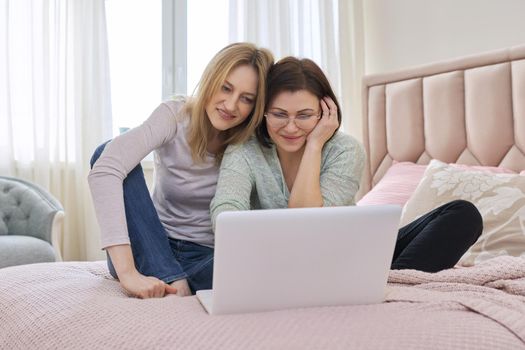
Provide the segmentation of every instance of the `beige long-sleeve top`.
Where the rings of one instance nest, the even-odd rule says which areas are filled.
[[[103,248],[115,245],[130,243],[125,215],[123,193],[123,182],[129,172],[138,165],[143,158],[153,151],[154,155],[155,174],[152,198],[155,207],[168,236],[172,238],[190,241],[213,248],[213,236],[209,211],[209,206],[215,192],[218,176],[218,168],[213,155],[208,155],[204,163],[194,164],[186,137],[190,117],[181,112],[186,100],[179,99],[162,103],[143,124],[114,139],[109,143],[89,174],[88,179],[101,232],[101,243]]]

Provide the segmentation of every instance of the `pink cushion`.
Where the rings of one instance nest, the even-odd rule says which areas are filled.
[[[396,204],[402,206],[407,202],[410,196],[414,191],[423,176],[426,166],[408,162],[395,162],[387,171],[381,180],[365,195],[356,203],[359,205]]]
[[[392,204],[403,206],[408,200],[416,188],[423,176],[427,165],[422,165],[409,162],[400,162],[394,161],[393,164],[387,171],[381,180],[365,195],[357,203],[357,205],[369,205]],[[455,167],[466,170],[478,170],[493,173],[516,173],[508,169],[500,167],[478,166],[472,166],[460,164],[451,164]],[[520,174],[525,175],[525,170]]]

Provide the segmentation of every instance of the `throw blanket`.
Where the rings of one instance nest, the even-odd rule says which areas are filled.
[[[491,319],[503,326],[513,333],[525,344],[525,259],[505,256],[490,260],[475,267],[449,269],[433,274],[412,270],[392,270],[389,277],[390,284],[387,293],[387,301],[405,301],[443,304],[454,303],[461,305],[465,308]],[[408,289],[407,286],[415,286]]]
[[[121,349],[350,349],[525,349],[525,258],[499,257],[473,267],[452,269],[433,274],[410,270],[391,271],[386,300],[383,304],[312,308],[227,316],[208,316],[195,297],[180,298],[175,296],[143,300],[128,297],[117,282],[109,276],[104,262],[71,262],[28,265],[0,269],[0,349]]]

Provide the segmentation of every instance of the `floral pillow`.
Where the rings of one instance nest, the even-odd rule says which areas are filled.
[[[404,226],[425,213],[443,204],[456,199],[463,199],[472,202],[479,210],[483,218],[484,229],[479,239],[465,254],[459,261],[460,265],[469,266],[500,255],[525,256],[525,176],[516,174],[492,174],[481,171],[464,170],[433,159],[425,171],[423,178],[413,194],[404,207],[400,225]]]
[[[367,205],[390,204],[394,204],[402,206],[406,203],[420,182],[424,175],[427,165],[416,164],[411,162],[398,162],[394,160],[392,165],[387,171],[380,181],[366,194],[357,202],[357,206]],[[480,166],[475,166],[451,163],[451,166],[465,170],[479,170],[492,173],[516,173],[508,169],[500,167]]]

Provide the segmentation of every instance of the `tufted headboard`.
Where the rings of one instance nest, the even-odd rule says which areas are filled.
[[[363,112],[364,144],[367,155],[367,162],[360,193],[364,194],[379,181],[394,161],[409,161],[426,165],[432,158],[446,162],[473,165],[501,166],[517,171],[525,170],[525,45],[418,67],[387,74],[366,76],[363,81]]]

